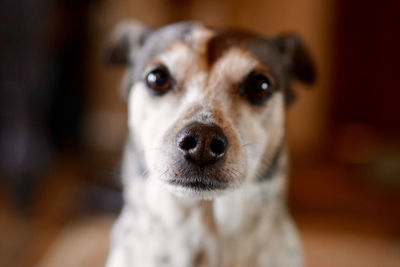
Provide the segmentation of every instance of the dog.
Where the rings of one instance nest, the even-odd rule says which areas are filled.
[[[285,200],[288,170],[288,154],[285,139],[285,112],[295,98],[290,82],[294,79],[311,84],[315,78],[315,70],[308,51],[295,35],[282,35],[270,39],[245,30],[224,30],[208,27],[199,22],[182,22],[154,29],[134,20],[123,22],[116,27],[106,44],[105,59],[107,63],[127,67],[120,89],[128,102],[128,136],[121,167],[124,199],[125,203],[119,216],[112,229],[110,250],[106,267],[258,267],[280,267],[303,266],[302,250],[297,233],[287,209]]]

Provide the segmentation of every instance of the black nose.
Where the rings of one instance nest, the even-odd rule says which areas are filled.
[[[177,144],[178,148],[183,154],[185,159],[200,166],[204,166],[213,164],[220,160],[225,156],[228,144],[227,139],[221,128],[215,125],[209,125],[196,122],[188,125],[179,132],[177,136]]]

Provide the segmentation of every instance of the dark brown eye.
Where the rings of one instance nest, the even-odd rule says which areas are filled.
[[[261,104],[265,102],[273,95],[274,89],[271,82],[265,75],[255,72],[251,72],[245,79],[241,87],[241,94],[247,98],[251,103],[256,104]]]
[[[156,95],[160,95],[164,94],[169,91],[172,87],[172,83],[170,75],[168,71],[165,67],[159,67],[147,73],[145,80],[147,85]]]

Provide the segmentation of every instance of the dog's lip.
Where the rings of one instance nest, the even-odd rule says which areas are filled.
[[[183,187],[191,189],[198,191],[205,191],[220,190],[225,189],[227,188],[229,184],[227,181],[223,181],[219,179],[212,179],[206,178],[208,179],[180,178],[174,178],[167,181],[170,185]]]

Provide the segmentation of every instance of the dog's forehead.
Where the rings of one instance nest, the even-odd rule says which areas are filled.
[[[273,42],[259,35],[243,30],[222,30],[208,27],[198,22],[184,22],[181,23],[169,25],[151,33],[146,40],[140,52],[136,54],[133,60],[134,64],[134,77],[138,79],[146,67],[153,59],[168,51],[178,43],[183,43],[192,48],[192,52],[196,53],[202,57],[208,68],[210,68],[231,49],[236,48],[249,52],[247,55],[251,54],[261,64],[266,66],[273,71],[280,68],[278,52],[277,48],[273,44]]]

